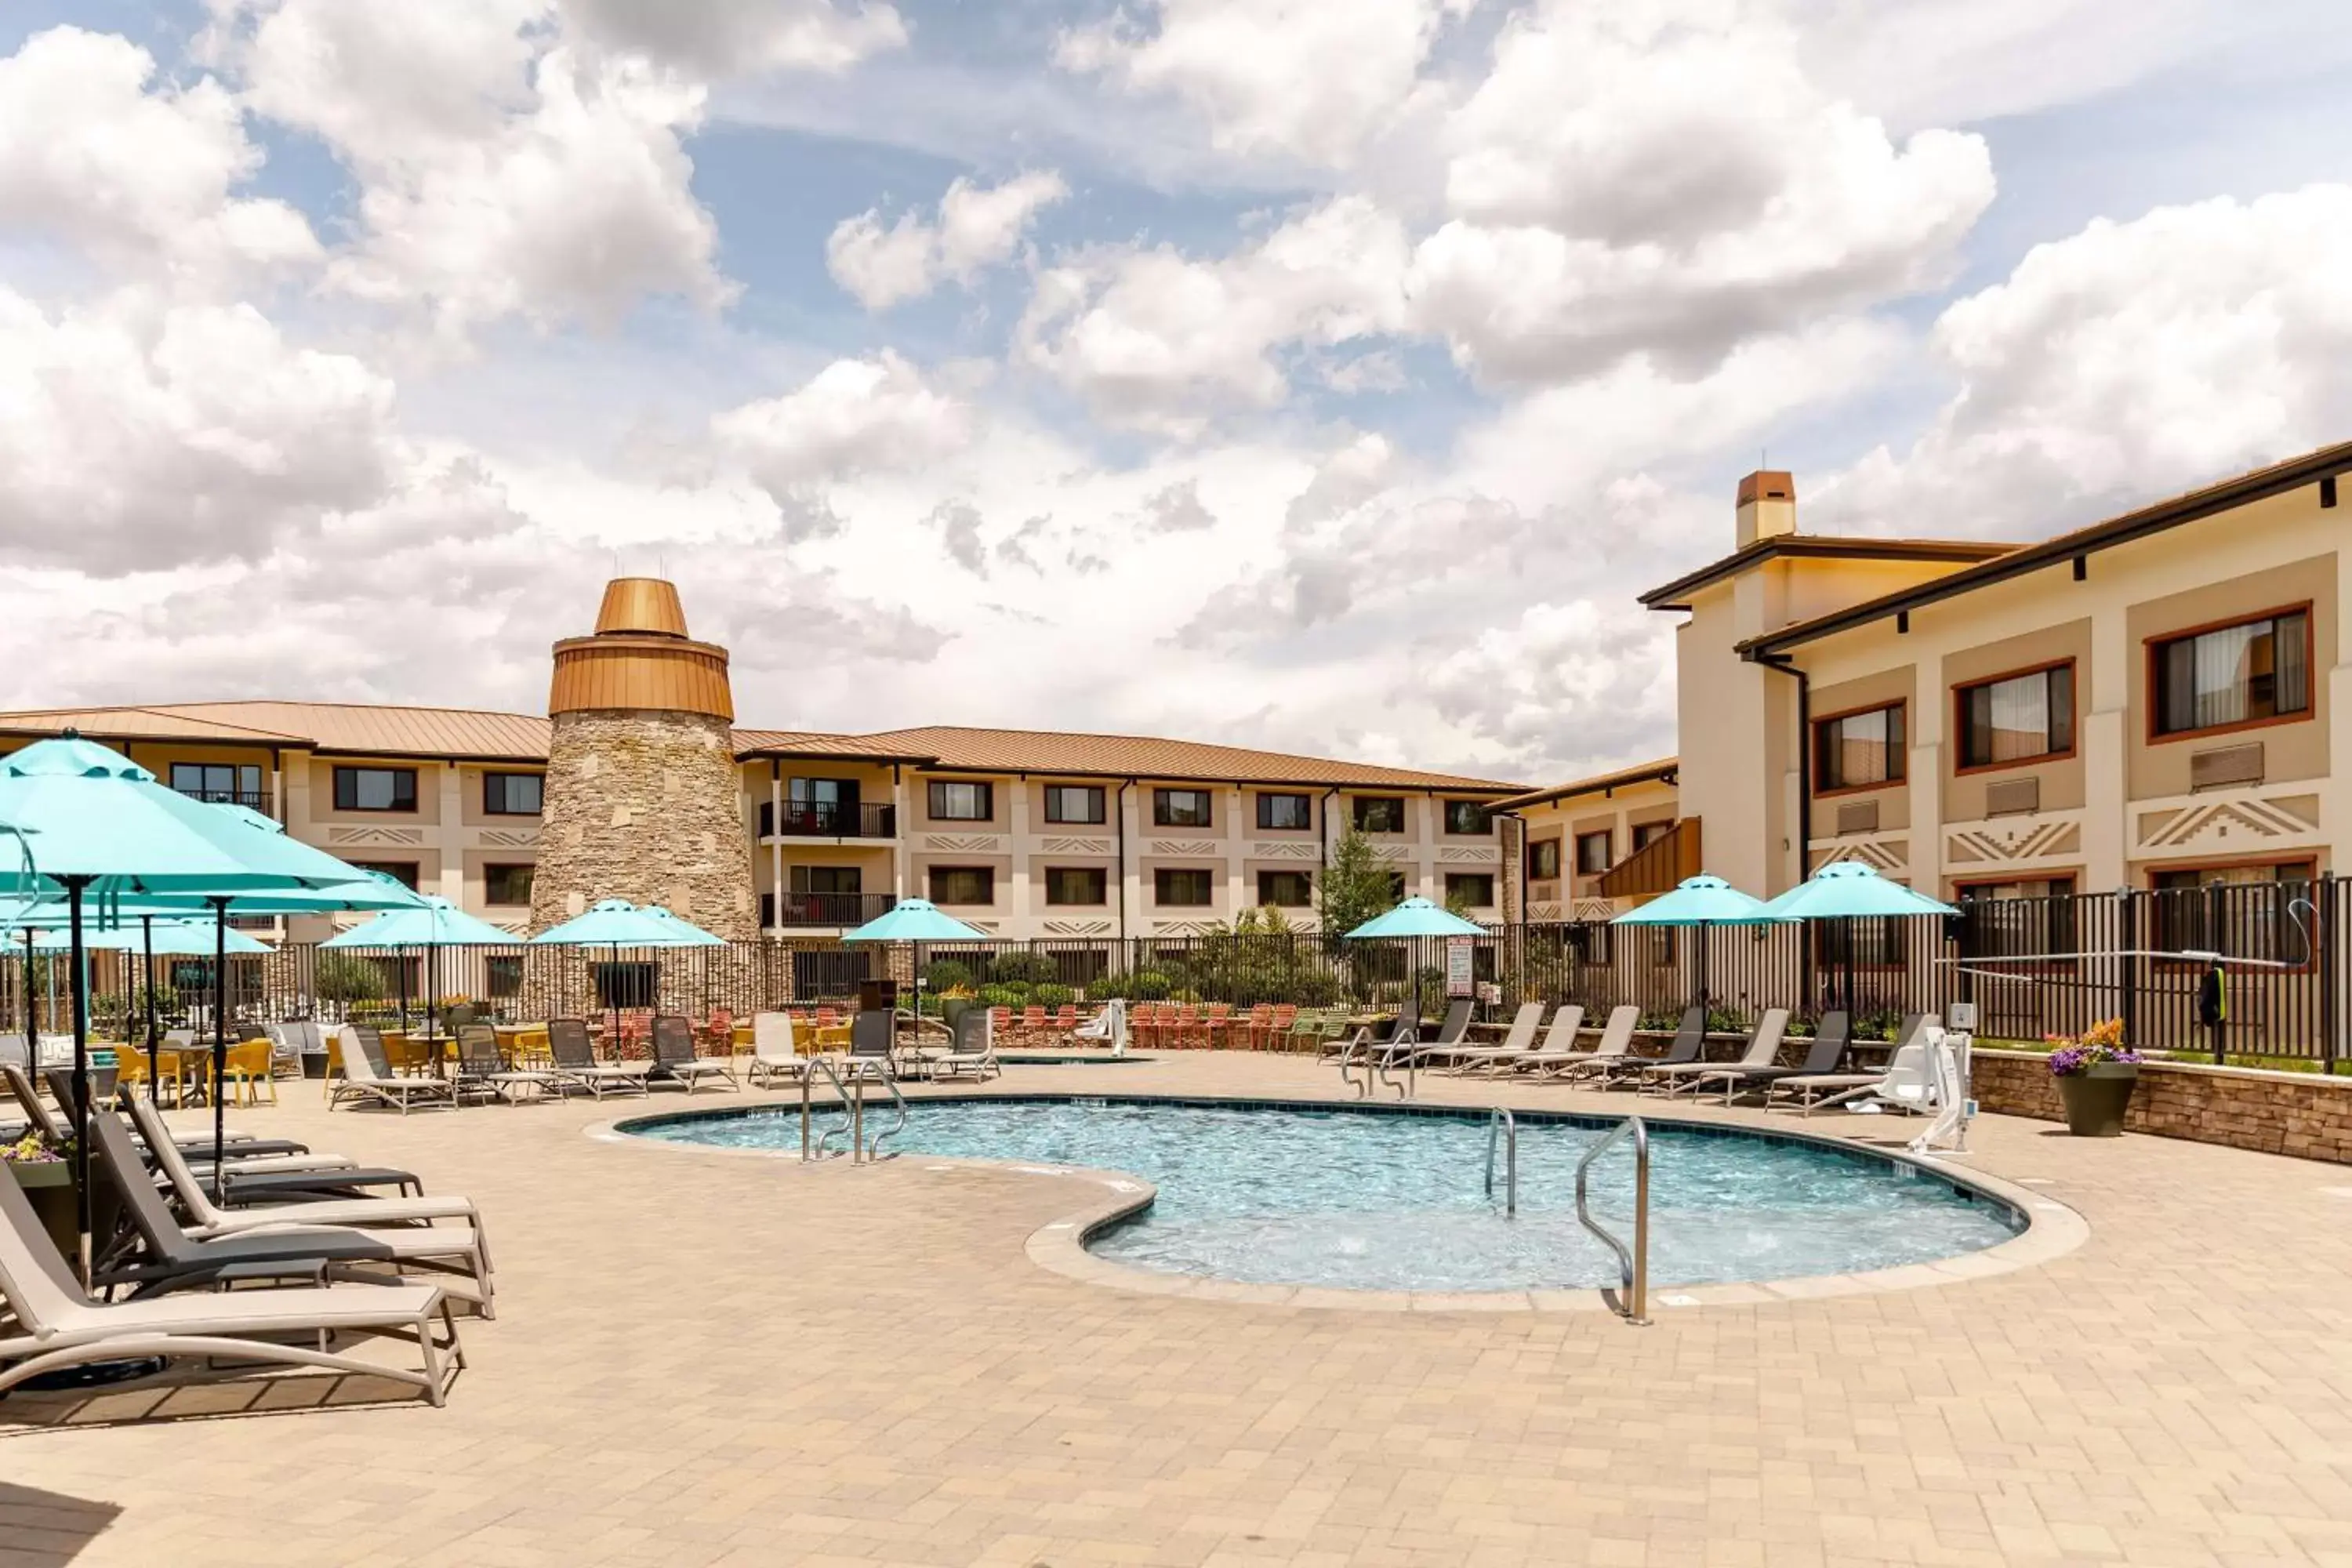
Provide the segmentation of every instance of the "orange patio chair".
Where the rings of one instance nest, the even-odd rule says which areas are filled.
[[[1078,1015],[1076,1004],[1064,1004],[1056,1010],[1052,1026],[1056,1033],[1066,1036],[1072,1034],[1078,1026]]]
[[[1044,1035],[1047,1020],[1047,1010],[1042,1005],[1031,1005],[1024,1009],[1022,1017],[1021,1029],[1034,1039]]]

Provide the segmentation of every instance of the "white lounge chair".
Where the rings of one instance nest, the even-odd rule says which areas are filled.
[[[447,1380],[443,1356],[461,1369],[465,1363],[445,1293],[430,1286],[274,1289],[182,1295],[111,1304],[92,1301],[79,1288],[16,1182],[0,1179],[0,1297],[5,1297],[14,1322],[0,1330],[0,1394],[41,1374],[92,1363],[145,1357],[275,1363],[394,1379],[420,1388],[434,1405],[444,1404]],[[336,1333],[400,1338],[418,1344],[424,1369],[415,1372],[320,1348]],[[310,1343],[286,1343],[286,1336],[300,1336]],[[436,1319],[446,1338],[436,1340]]]
[[[1542,1072],[1577,1058],[1580,1054],[1575,1045],[1582,1031],[1585,1010],[1580,1004],[1566,1004],[1557,1008],[1537,1047],[1502,1065],[1503,1069],[1514,1072]]]
[[[1441,1057],[1448,1063],[1447,1070],[1457,1074],[1491,1069],[1528,1053],[1532,1049],[1545,1006],[1540,1001],[1523,1003],[1516,1012],[1501,1043],[1491,1047],[1472,1047],[1461,1045],[1431,1053],[1433,1058]]]
[[[347,1102],[395,1106],[404,1116],[413,1107],[454,1108],[456,1101],[451,1083],[436,1079],[398,1077],[390,1072],[379,1033],[371,1026],[345,1025],[340,1036],[340,1052],[345,1077],[328,1090],[327,1109]]]
[[[810,1061],[797,1053],[792,1016],[787,1012],[761,1012],[753,1017],[753,1055],[746,1075],[752,1088],[770,1087],[779,1080],[795,1083],[805,1081],[810,1070]]]
[[[1767,1008],[1759,1017],[1740,1057],[1734,1065],[1742,1068],[1763,1068],[1776,1062],[1790,1014],[1787,1008]],[[1699,1060],[1657,1064],[1642,1072],[1639,1084],[1644,1091],[1655,1088],[1671,1097],[1704,1084],[1709,1076],[1721,1070],[1720,1065]]]
[[[1589,1052],[1572,1053],[1541,1067],[1550,1077],[1574,1079],[1588,1075],[1603,1075],[1629,1061],[1632,1043],[1642,1014],[1638,1005],[1627,1004],[1613,1007],[1594,1049]]]

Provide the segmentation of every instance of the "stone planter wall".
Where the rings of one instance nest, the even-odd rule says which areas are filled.
[[[2175,1063],[2145,1063],[2126,1119],[2127,1131],[2331,1162],[2352,1163],[2352,1079]],[[2065,1119],[2044,1055],[1979,1048],[1972,1054],[1973,1092],[1983,1110],[2061,1122]]]

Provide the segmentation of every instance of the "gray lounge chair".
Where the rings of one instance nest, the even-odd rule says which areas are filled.
[[[234,1160],[276,1158],[290,1161],[310,1159],[324,1164],[350,1165],[351,1162],[334,1157],[311,1156],[307,1145],[290,1140],[261,1139],[233,1130],[226,1132],[224,1153]],[[28,1124],[53,1143],[64,1141],[68,1135],[64,1125],[51,1116],[22,1068],[0,1064],[0,1078],[29,1117]],[[53,1067],[41,1069],[47,1087],[69,1121],[79,1121],[79,1103],[74,1095],[71,1069]],[[184,1152],[210,1160],[214,1145],[211,1136],[176,1139]]]
[[[268,1280],[304,1280],[321,1285],[346,1276],[383,1284],[385,1265],[396,1275],[407,1265],[461,1276],[463,1280],[436,1281],[478,1306],[486,1318],[490,1316],[491,1284],[474,1231],[455,1226],[372,1231],[345,1226],[295,1226],[215,1237],[192,1237],[168,1210],[121,1119],[103,1111],[93,1121],[93,1152],[121,1198],[141,1247],[133,1254],[109,1247],[97,1261],[94,1284],[130,1288],[132,1299],[183,1289],[220,1289]]]
[[[241,1363],[239,1376],[255,1362],[323,1368],[342,1373],[388,1377],[415,1385],[435,1406],[444,1404],[447,1381],[445,1354],[460,1369],[465,1363],[444,1291],[428,1286],[269,1289],[190,1293],[115,1303],[95,1302],[83,1292],[16,1182],[0,1180],[0,1289],[14,1321],[0,1329],[0,1394],[44,1373],[100,1362],[161,1356],[168,1362],[226,1360]],[[323,1348],[338,1333],[393,1337],[418,1344],[424,1366],[415,1372]]]
[[[1620,1081],[1633,1081],[1654,1068],[1684,1066],[1699,1061],[1704,1052],[1706,1012],[1703,1006],[1694,1005],[1685,1010],[1673,1041],[1664,1055],[1654,1058],[1633,1057],[1630,1052],[1613,1061],[1597,1065],[1591,1075],[1601,1087],[1612,1087]]]
[[[1533,1047],[1545,1005],[1538,1001],[1523,1003],[1515,1014],[1502,1041],[1496,1046],[1475,1047],[1465,1044],[1445,1050],[1433,1047],[1429,1059],[1444,1059],[1450,1071],[1457,1073],[1493,1069],[1497,1064],[1528,1053]]]
[[[345,1077],[330,1089],[326,1107],[331,1110],[341,1103],[389,1105],[399,1109],[404,1116],[418,1105],[430,1109],[454,1108],[456,1102],[452,1083],[444,1079],[397,1076],[391,1071],[379,1031],[372,1026],[345,1025],[341,1034],[341,1058]]]
[[[959,1076],[969,1069],[981,1081],[1003,1070],[994,1050],[992,1009],[976,1006],[966,1009],[954,1025],[952,1046],[943,1054],[929,1058],[929,1068],[935,1076]]]
[[[550,1076],[551,1086],[561,1093],[573,1087],[585,1089],[599,1100],[606,1092],[647,1094],[646,1080],[654,1065],[651,1061],[606,1062],[597,1058],[584,1021],[577,1018],[551,1019],[548,1026],[550,1048],[555,1066]]]
[[[470,1094],[478,1098],[512,1100],[521,1090],[527,1089],[542,1095],[551,1088],[554,1075],[541,1070],[509,1068],[499,1049],[495,1030],[489,1024],[469,1023],[457,1027],[458,1062],[454,1089],[461,1097]]]
[[[1708,1075],[1720,1069],[1717,1065],[1698,1059],[1687,1062],[1653,1064],[1639,1075],[1638,1086],[1643,1093],[1654,1089],[1671,1097],[1703,1085]],[[1759,1016],[1736,1067],[1754,1068],[1770,1066],[1776,1061],[1790,1014],[1787,1008],[1768,1008]]]
[[[692,1094],[702,1082],[722,1079],[730,1089],[740,1089],[730,1061],[698,1057],[695,1046],[690,1021],[680,1015],[659,1015],[653,1019],[654,1063],[646,1081],[677,1083]]]
[[[1720,1082],[1724,1090],[1724,1103],[1729,1106],[1739,1093],[1765,1089],[1782,1079],[1829,1074],[1836,1068],[1848,1045],[1849,1016],[1844,1010],[1831,1010],[1821,1016],[1815,1036],[1801,1063],[1793,1067],[1772,1064],[1742,1064],[1713,1068],[1700,1075],[1702,1090]]]

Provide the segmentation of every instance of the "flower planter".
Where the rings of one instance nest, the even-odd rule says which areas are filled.
[[[70,1162],[61,1161],[0,1163],[24,1191],[34,1211],[61,1254],[69,1259],[78,1257],[78,1212]]]
[[[2127,1108],[2138,1076],[2137,1064],[2108,1062],[2091,1066],[2079,1072],[2062,1076],[2056,1079],[2070,1133],[2082,1137],[2113,1137],[2122,1135]]]

